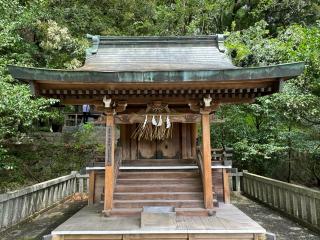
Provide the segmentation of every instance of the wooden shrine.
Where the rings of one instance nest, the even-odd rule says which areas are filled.
[[[258,97],[272,94],[279,91],[283,81],[299,75],[304,69],[304,63],[293,63],[262,67],[241,68],[234,66],[226,54],[223,35],[188,37],[106,37],[89,35],[93,46],[88,50],[84,66],[75,70],[63,70],[9,66],[9,70],[13,77],[29,84],[33,95],[60,99],[63,104],[94,104],[105,116],[106,133],[105,158],[103,162],[95,162],[88,169],[90,176],[90,190],[89,203],[94,205],[103,202],[103,213],[107,216],[136,216],[144,206],[175,206],[176,213],[185,216],[212,215],[219,206],[218,202],[229,202],[229,192],[227,171],[231,166],[222,162],[212,163],[210,136],[210,123],[216,120],[214,114],[221,104],[251,103]]]

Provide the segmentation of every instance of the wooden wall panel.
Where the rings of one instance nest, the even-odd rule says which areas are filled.
[[[196,124],[192,123],[181,123],[181,145],[182,159],[194,159],[196,156],[196,148],[197,128]]]
[[[138,142],[138,158],[141,159],[154,159],[156,158],[157,144],[155,141],[151,141],[141,140],[139,141]]]
[[[191,155],[193,159],[196,158],[196,152],[198,132],[198,127],[196,123],[191,123],[190,126],[191,130],[190,128],[191,136]]]
[[[182,159],[186,159],[188,158],[187,153],[187,146],[188,148],[187,143],[187,124],[182,123],[181,126],[181,145]]]
[[[163,141],[158,141],[157,144],[157,158],[162,159],[180,159],[181,157],[181,144],[180,125],[178,124],[174,124],[173,126],[172,133],[172,137],[171,139],[167,139]]]
[[[102,194],[104,191],[104,173],[102,172],[96,172],[95,177],[95,188],[94,199],[94,203],[100,203],[100,202],[102,199]]]
[[[122,148],[122,152],[123,160],[151,159],[194,159],[196,152],[196,125],[189,123],[173,123],[173,129],[172,138],[161,141],[157,141],[149,142],[151,141],[132,139],[131,136],[132,132],[137,128],[137,124],[120,124],[120,140]]]
[[[130,131],[131,126],[126,124],[121,124],[120,127],[120,140],[122,148],[122,160],[130,160],[131,158],[131,154],[130,137]]]
[[[213,169],[212,173],[213,185],[213,191],[215,192],[217,199],[219,202],[223,202],[223,176],[222,169]]]
[[[191,128],[189,123],[187,123],[186,126],[186,141],[187,151],[186,149],[187,155],[187,159],[190,159],[191,157],[191,131],[190,133]]]
[[[131,138],[131,135],[135,130],[137,126],[137,124],[134,124],[130,125],[130,131],[128,133],[127,137],[127,141],[130,141],[131,145],[130,143],[131,159],[131,160],[135,160],[138,159],[138,141],[135,139]],[[128,160],[130,160],[129,158]]]

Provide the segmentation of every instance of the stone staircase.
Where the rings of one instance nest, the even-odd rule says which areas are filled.
[[[170,170],[167,169],[163,170],[120,170],[117,180],[114,192],[114,206],[111,214],[118,216],[139,216],[143,207],[150,206],[169,206],[174,207],[177,215],[192,216],[208,216],[208,211],[204,208],[203,195],[203,191],[201,179],[198,169],[180,170]]]

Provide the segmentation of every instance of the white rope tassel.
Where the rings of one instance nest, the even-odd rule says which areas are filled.
[[[171,126],[171,124],[169,116],[167,116],[166,119],[166,127],[168,130]]]
[[[157,126],[161,126],[163,122],[162,121],[162,116],[160,115],[158,124],[157,125]]]
[[[152,117],[152,124],[155,126],[157,126],[157,122],[154,115]]]
[[[143,126],[143,130],[144,129],[147,123],[147,119],[148,121],[147,116],[146,114]]]

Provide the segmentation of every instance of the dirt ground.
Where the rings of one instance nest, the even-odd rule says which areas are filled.
[[[269,232],[276,234],[278,240],[320,240],[320,235],[313,232],[292,221],[287,218],[282,216],[277,212],[270,209],[243,196],[239,195],[232,197],[232,203],[262,226]],[[41,240],[44,235],[50,234],[50,232],[82,208],[87,203],[84,201],[78,201],[70,200],[61,204],[38,216],[31,221],[20,225],[10,229],[4,233],[0,233],[0,240]]]
[[[311,231],[295,222],[281,215],[277,212],[266,207],[241,195],[237,195],[232,197],[232,203],[254,220],[257,222],[269,232],[276,234],[277,240],[320,240],[320,235]]]
[[[88,203],[85,201],[79,201],[69,200],[47,211],[36,217],[29,222],[16,226],[10,229],[3,233],[0,233],[0,240],[42,240],[42,237],[46,235],[51,233],[51,231],[61,224],[73,215]]]

